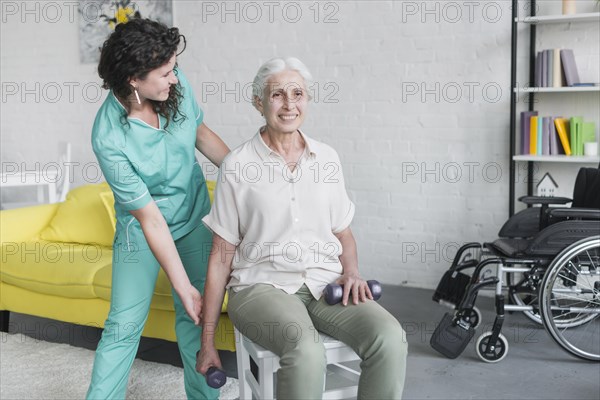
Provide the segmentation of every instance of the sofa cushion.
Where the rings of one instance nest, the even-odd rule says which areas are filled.
[[[114,200],[114,195],[112,191],[107,191],[99,193],[100,198],[104,206],[112,226],[114,233],[116,230],[116,212],[114,206],[115,201]]]
[[[2,243],[1,250],[2,266],[0,278],[5,283],[40,293],[72,298],[97,298],[96,294],[92,285],[97,272],[107,266],[110,267],[112,260],[112,250],[106,247],[90,244],[79,244],[56,242],[38,241],[36,242],[10,242]]]
[[[40,234],[41,239],[46,241],[88,244],[98,244],[104,246],[112,246],[114,235],[114,229],[105,207],[100,197],[100,193],[110,191],[108,184],[102,183],[81,186],[69,192],[65,202],[59,204],[58,210],[49,224]]]
[[[173,301],[171,293],[171,285],[164,271],[162,268],[159,272],[151,304],[151,308],[156,309],[170,311],[174,310]],[[111,265],[108,265],[100,270],[99,269],[94,278],[93,285],[96,295],[100,298],[110,301],[111,291],[112,270]],[[222,312],[227,312],[227,305],[228,297],[226,294],[222,307]]]

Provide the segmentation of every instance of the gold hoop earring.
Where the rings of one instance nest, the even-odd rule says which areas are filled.
[[[134,88],[134,91],[135,95],[138,105],[142,105],[141,104],[140,98],[138,92],[136,88]]]

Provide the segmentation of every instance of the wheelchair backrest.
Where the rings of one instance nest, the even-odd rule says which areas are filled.
[[[575,208],[589,208],[600,209],[600,168],[581,168],[576,179],[574,189],[572,207]]]

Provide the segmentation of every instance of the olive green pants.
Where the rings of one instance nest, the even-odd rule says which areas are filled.
[[[229,290],[228,313],[235,326],[243,335],[279,356],[281,368],[277,371],[277,382],[276,395],[278,399],[318,399],[322,397],[324,374],[326,366],[325,351],[317,330],[348,344],[362,358],[358,394],[358,399],[401,399],[405,377],[407,346],[405,334],[399,322],[375,301],[344,306],[340,304],[330,306],[323,299],[315,300],[305,284],[297,293],[291,295],[268,284],[259,284],[236,292]]]
[[[115,246],[113,256],[111,306],[102,336],[96,351],[91,383],[87,395],[87,399],[125,399],[129,373],[139,345],[140,337],[146,321],[160,266],[150,250],[127,251]],[[186,312],[177,294],[172,290],[176,315],[175,327],[178,345],[184,368],[184,385],[188,399],[217,399],[220,391],[207,386],[205,377],[195,371],[196,353],[200,347],[201,328],[195,325]],[[192,285],[203,293],[206,276],[208,252],[204,244],[212,242],[212,234],[202,225],[174,242]]]

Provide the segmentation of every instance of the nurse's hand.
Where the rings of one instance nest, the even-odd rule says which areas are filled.
[[[195,325],[199,325],[201,321],[202,305],[202,297],[199,291],[194,287],[190,285],[189,288],[182,293],[178,294],[187,313],[193,321]]]

